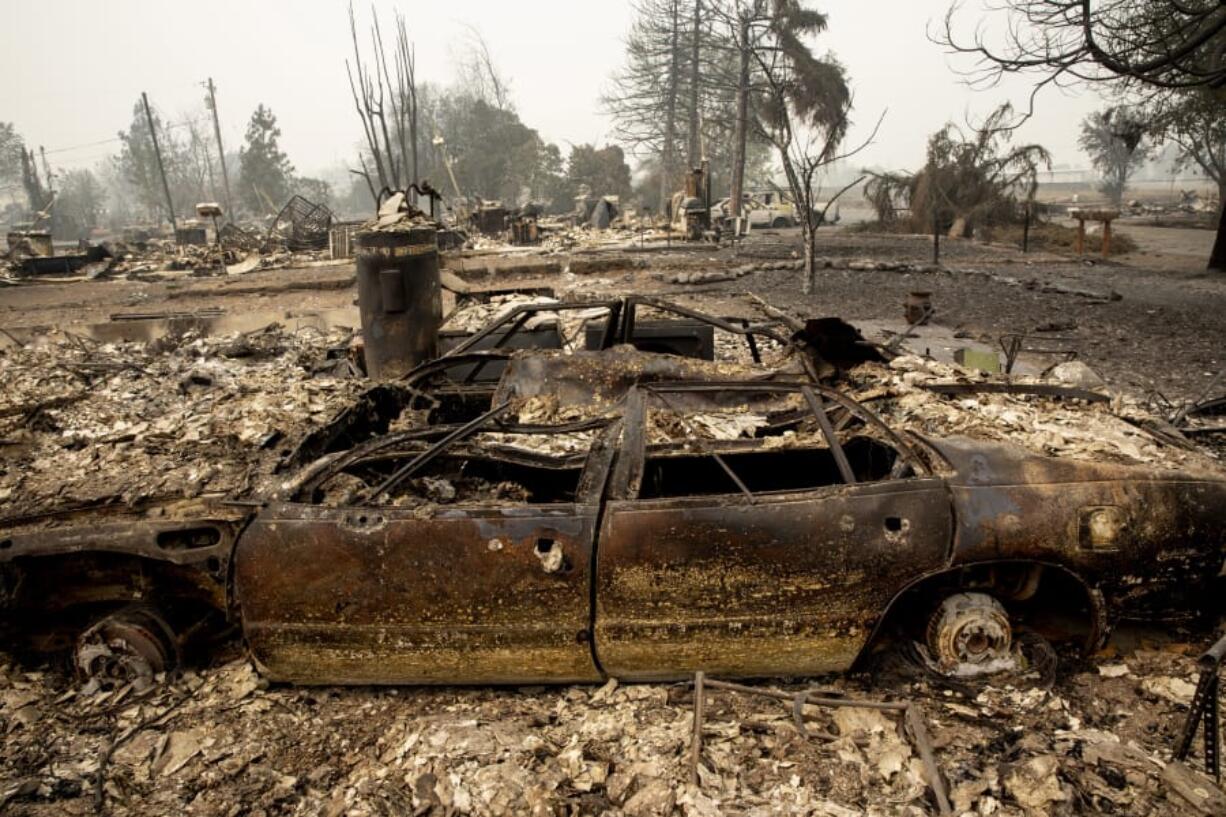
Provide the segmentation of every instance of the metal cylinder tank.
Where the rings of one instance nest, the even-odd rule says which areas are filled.
[[[364,231],[357,235],[357,285],[367,373],[373,379],[391,379],[403,375],[417,365],[438,356],[438,335],[442,320],[441,291],[436,227],[429,224],[406,224],[399,228]]]

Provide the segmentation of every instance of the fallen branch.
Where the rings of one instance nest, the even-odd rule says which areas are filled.
[[[818,696],[812,691],[788,693],[770,688],[761,688],[707,678],[699,671],[694,678],[695,702],[694,725],[690,757],[691,781],[698,786],[697,772],[701,751],[701,732],[705,705],[704,698],[706,688],[715,689],[770,698],[792,704],[794,719],[801,734],[807,737],[811,734],[832,740],[834,736],[807,732],[802,717],[803,706],[809,704],[831,708],[848,707],[900,713],[905,733],[909,735],[919,754],[942,817],[951,817],[953,813],[943,779],[937,764],[932,744],[917,707],[909,701],[869,701]]]

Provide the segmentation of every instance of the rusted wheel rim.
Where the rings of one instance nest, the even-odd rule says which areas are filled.
[[[930,618],[927,630],[928,645],[937,663],[943,670],[952,671],[961,666],[983,667],[997,660],[1009,658],[1012,645],[1012,630],[1007,613],[999,602],[991,596],[983,593],[958,593],[945,598]]]
[[[108,616],[89,628],[78,638],[74,658],[76,669],[82,678],[97,682],[101,687],[114,687],[129,683],[139,687],[147,686],[153,682],[154,676],[171,668],[174,660],[170,639],[170,627],[154,612],[141,609],[133,609]]]

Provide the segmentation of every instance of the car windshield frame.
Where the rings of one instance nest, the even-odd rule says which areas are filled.
[[[690,393],[800,394],[810,415],[816,422],[837,466],[842,486],[859,485],[839,437],[839,431],[854,417],[876,431],[910,468],[916,477],[931,476],[933,472],[915,450],[868,408],[837,391],[812,382],[731,382],[666,382],[639,384],[627,396],[623,436],[611,483],[616,499],[629,500],[640,498],[642,481],[648,459],[646,434],[648,402],[653,399],[671,408],[665,395]],[[764,492],[751,490],[715,448],[693,434],[686,440],[703,455],[710,456],[729,477],[746,503],[755,504]],[[829,414],[840,409],[847,413],[836,425]]]

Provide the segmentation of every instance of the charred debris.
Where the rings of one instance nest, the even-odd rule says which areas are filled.
[[[717,315],[649,295],[560,300],[547,290],[478,292],[439,267],[440,226],[400,195],[387,198],[378,218],[356,230],[305,200],[290,201],[262,239],[228,224],[200,257],[246,264],[289,252],[294,263],[330,242],[356,257],[361,329],[268,327],[220,336],[189,320],[151,342],[7,336],[3,359],[0,590],[5,635],[19,653],[65,653],[85,692],[62,693],[81,723],[122,712],[103,759],[57,775],[57,785],[93,788],[95,802],[123,805],[132,790],[187,768],[259,767],[260,714],[275,706],[305,719],[301,697],[266,684],[244,660],[206,669],[201,657],[243,645],[266,680],[308,683],[603,683],[561,695],[531,687],[522,704],[548,725],[536,750],[506,754],[498,778],[478,781],[485,754],[463,718],[435,728],[395,723],[379,762],[398,769],[417,741],[446,747],[404,774],[413,808],[499,813],[521,797],[546,809],[568,791],[630,814],[716,814],[729,797],[768,810],[777,797],[824,815],[850,813],[838,800],[946,814],[1014,808],[1041,814],[1076,800],[1139,815],[1160,802],[1215,814],[1220,795],[1183,760],[1219,777],[1217,679],[1223,645],[1167,663],[1153,656],[1074,669],[1077,690],[1102,687],[1120,707],[1149,706],[1169,752],[1115,736],[1090,695],[1054,693],[1055,662],[1098,650],[1118,620],[1197,615],[1213,592],[1221,529],[1223,398],[1172,407],[1105,393],[1076,367],[1008,377],[913,354],[906,339],[932,316],[931,303],[909,304],[907,331],[881,344],[838,317],[802,320],[763,302],[757,314]],[[267,778],[259,796],[304,803],[328,788],[353,801],[376,777],[323,765],[310,779]],[[58,683],[12,666],[4,716],[32,724]],[[825,686],[737,684],[727,678],[807,676],[855,670]],[[460,705],[487,729],[515,728],[504,701]],[[994,739],[1019,747],[1008,765],[981,764],[966,747]],[[234,711],[257,723],[251,736],[222,747],[214,736]],[[29,776],[0,793],[0,802],[38,796],[46,781]],[[850,789],[801,782],[833,762]],[[522,214],[501,217],[514,236],[542,235]],[[66,272],[135,261],[116,251]],[[33,256],[28,237],[15,242],[24,274]],[[619,681],[681,681],[673,686],[620,686]]]

